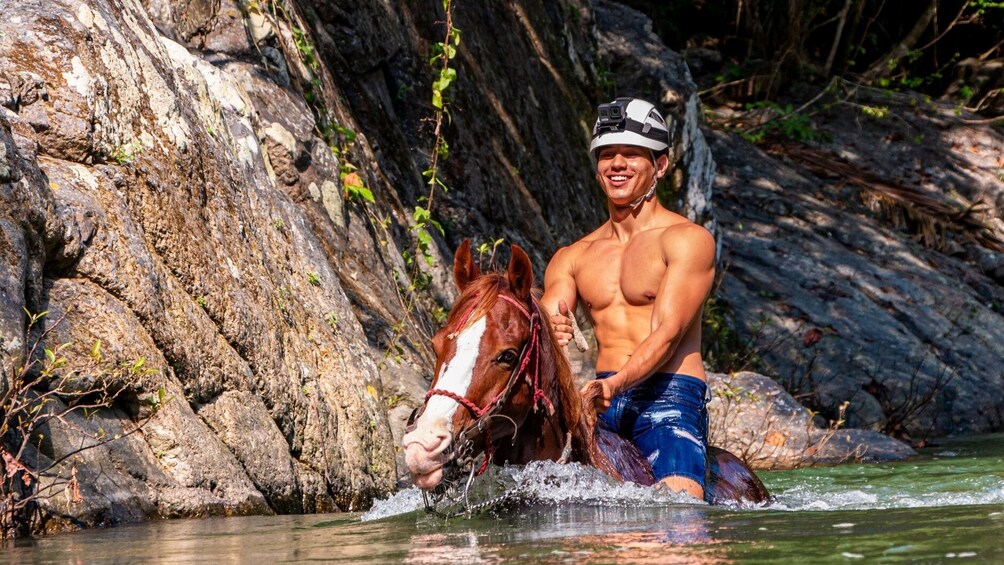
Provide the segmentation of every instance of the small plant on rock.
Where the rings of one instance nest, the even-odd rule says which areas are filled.
[[[7,369],[0,384],[0,538],[28,536],[40,531],[47,517],[40,502],[63,493],[71,505],[81,500],[76,465],[65,466],[79,453],[120,439],[140,430],[172,397],[161,387],[145,401],[149,408],[128,432],[110,435],[100,427],[96,433],[76,426],[82,416],[86,421],[118,402],[122,402],[147,379],[159,371],[147,366],[143,357],[124,363],[114,363],[103,356],[100,339],[92,345],[88,353],[72,358],[68,357],[72,344],[64,343],[52,348],[45,343],[66,315],[45,329],[39,327],[47,313],[29,314],[24,343],[31,343],[22,362]],[[66,452],[56,452],[49,437],[52,425],[58,425],[78,435],[77,447]]]

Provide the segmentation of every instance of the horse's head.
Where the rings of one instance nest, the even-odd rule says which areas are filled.
[[[417,419],[403,439],[406,463],[415,485],[428,491],[442,482],[445,467],[459,468],[469,465],[478,454],[486,453],[483,465],[488,463],[496,443],[512,436],[534,405],[540,403],[548,405],[534,379],[540,377],[540,334],[547,331],[531,295],[533,276],[530,260],[523,250],[514,245],[507,271],[482,275],[472,259],[469,241],[464,241],[455,255],[454,274],[460,293],[443,328],[434,336],[433,345],[437,356],[435,378]]]

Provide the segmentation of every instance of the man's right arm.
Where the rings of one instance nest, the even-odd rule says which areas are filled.
[[[541,303],[550,317],[551,324],[560,345],[565,346],[573,338],[572,319],[577,300],[577,289],[572,271],[573,263],[573,253],[570,247],[564,247],[557,251],[546,268],[544,280],[544,293],[541,299]]]

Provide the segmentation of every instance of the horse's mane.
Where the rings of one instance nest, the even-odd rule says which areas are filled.
[[[542,318],[542,338],[541,373],[555,375],[555,388],[551,391],[553,405],[560,406],[562,420],[572,438],[572,455],[571,460],[591,465],[613,477],[621,479],[621,475],[614,467],[599,447],[595,439],[596,416],[586,406],[578,391],[567,356],[558,343],[549,320],[551,314],[539,303],[540,292],[535,289],[532,299]]]
[[[596,444],[594,433],[596,419],[583,405],[566,355],[557,341],[550,323],[550,313],[540,303],[541,290],[535,288],[530,296],[541,318],[541,336],[540,375],[554,375],[554,386],[545,390],[549,400],[559,414],[565,432],[571,434],[571,460],[591,465],[612,476],[619,478],[619,474]],[[467,284],[457,299],[447,322],[451,333],[458,333],[488,313],[495,305],[501,292],[512,293],[508,278],[504,272],[487,272]],[[470,303],[469,307],[458,307]]]
[[[480,318],[485,316],[494,306],[501,292],[511,292],[507,278],[503,273],[492,272],[486,273],[470,282],[461,292],[454,304],[450,316],[447,321],[447,326],[451,328],[451,333],[458,333],[465,329]],[[472,300],[476,301],[471,308],[459,308],[460,304],[464,304]]]

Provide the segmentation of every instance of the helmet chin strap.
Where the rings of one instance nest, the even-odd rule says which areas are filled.
[[[658,180],[657,176],[653,181],[652,185],[648,191],[630,203],[629,202],[629,206],[633,212],[637,208],[643,203],[653,197],[655,193]]]

